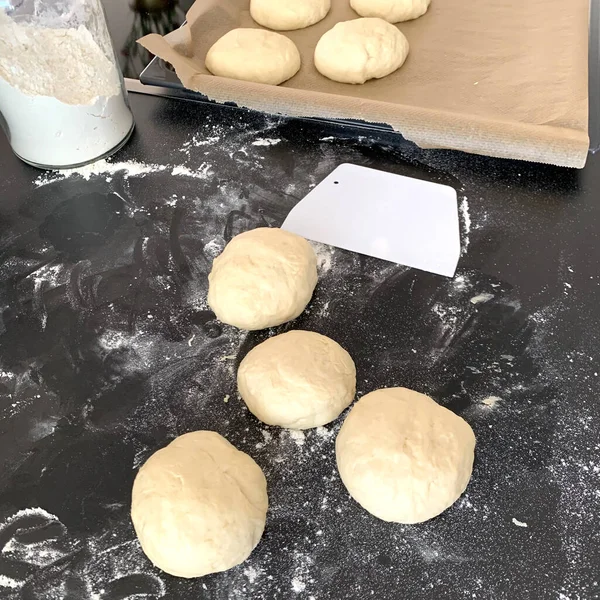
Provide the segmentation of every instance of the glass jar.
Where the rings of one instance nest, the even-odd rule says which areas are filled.
[[[0,117],[14,153],[27,163],[40,168],[57,169],[77,167],[111,155],[125,144],[133,131],[134,123],[122,77],[113,49],[100,0],[0,0]]]

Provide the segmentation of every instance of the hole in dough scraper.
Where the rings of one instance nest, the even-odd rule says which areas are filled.
[[[460,236],[456,190],[450,187],[351,164],[341,164],[292,209],[283,223],[282,228],[311,240],[449,277],[454,277],[460,254]]]

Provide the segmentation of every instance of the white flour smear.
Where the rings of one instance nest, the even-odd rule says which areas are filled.
[[[260,138],[251,143],[254,146],[271,146],[279,144],[281,141],[280,139],[264,138]]]
[[[310,242],[317,257],[317,265],[320,276],[324,275],[330,271],[333,265],[333,259],[334,247],[318,242],[311,241]]]
[[[180,176],[190,177],[198,179],[206,179],[210,172],[210,166],[206,164],[202,164],[197,170],[193,170],[181,165],[173,167],[171,174],[175,176],[179,175]]]
[[[247,577],[250,584],[253,584],[256,580],[261,574],[261,572],[257,569],[253,567],[249,567],[245,569],[244,570],[244,575]]]
[[[0,109],[11,130],[11,144],[16,153],[28,161],[41,165],[64,166],[86,162],[104,154],[119,144],[132,128],[133,118],[121,92],[119,74],[113,62],[98,45],[90,32],[83,25],[69,28],[55,28],[14,21],[0,11]]]
[[[77,560],[77,567],[71,572],[78,576],[85,587],[90,600],[101,600],[109,588],[115,585],[123,589],[130,588],[130,594],[125,597],[143,597],[162,598],[166,591],[164,582],[152,572],[152,568],[142,552],[138,542],[129,536],[129,518],[126,512],[123,521],[115,521],[107,532],[98,536],[93,536],[84,541],[78,540],[56,516],[39,507],[21,509],[0,524],[0,532],[7,540],[0,549],[0,562],[5,559],[20,567],[16,572],[22,571],[22,576],[12,576],[0,575],[0,596],[4,595],[1,589],[18,590],[28,583],[32,571],[49,568],[60,561]],[[45,600],[63,600],[65,592],[63,578],[49,581],[40,592]],[[76,558],[85,557],[83,563]],[[127,582],[133,576],[134,582]]]
[[[6,519],[0,526],[0,533],[4,537],[8,528],[12,527],[14,531],[0,550],[0,555],[18,562],[41,567],[46,567],[64,557],[66,553],[57,546],[57,541],[53,538],[35,543],[25,543],[17,541],[15,534],[30,530],[52,523],[62,525],[56,516],[49,513],[41,508],[34,507],[20,510]],[[0,587],[16,589],[23,587],[26,582],[25,578],[10,577],[0,574]]]
[[[99,175],[106,175],[108,180],[117,173],[121,173],[125,178],[134,177],[142,177],[148,174],[163,171],[171,168],[167,165],[149,164],[137,161],[111,162],[108,160],[101,160],[86,166],[74,169],[67,169],[38,176],[34,183],[35,187],[40,187],[75,176],[79,176],[85,180],[90,180],[91,177]]]
[[[471,220],[468,201],[466,197],[463,197],[459,207],[462,216],[462,220],[464,232],[464,242],[461,253],[463,256],[467,252],[470,242]]]
[[[179,151],[189,159],[193,153],[196,157],[199,153],[194,150],[199,150],[201,155],[204,149],[211,147],[212,153],[217,149],[230,158],[242,155],[254,163],[254,168],[261,168],[260,162],[262,158],[260,152],[263,147],[275,146],[283,141],[279,138],[271,138],[264,135],[276,127],[279,119],[267,120],[260,131],[249,129],[244,124],[236,128],[214,121],[209,118],[200,131],[190,135],[189,139],[185,141]]]
[[[487,302],[493,299],[494,295],[490,293],[483,293],[475,296],[470,299],[471,304],[478,304]]]

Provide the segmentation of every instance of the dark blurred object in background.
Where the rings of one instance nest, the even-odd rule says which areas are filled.
[[[151,54],[135,41],[148,33],[156,33],[164,35],[181,26],[185,20],[185,14],[192,4],[194,0],[134,0],[130,3],[125,0],[103,0],[109,28],[123,73],[126,78],[138,79],[140,74],[153,58]]]

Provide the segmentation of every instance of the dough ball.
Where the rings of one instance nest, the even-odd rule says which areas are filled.
[[[357,402],[348,415],[336,439],[336,459],[341,478],[352,497],[365,509],[382,520],[407,524],[423,522],[440,514],[454,503],[464,491],[470,479],[474,457],[475,437],[467,422],[425,395],[405,388],[388,388],[369,393]]]
[[[300,68],[301,60],[299,52],[295,44],[288,38],[275,32],[258,29],[239,28],[229,32],[219,39],[208,51],[205,62],[207,69],[214,75],[241,80],[274,85],[278,85],[289,79],[297,73]]]
[[[357,13],[363,17],[379,17],[391,23],[396,23],[410,20],[418,18],[426,13],[430,4],[431,0],[350,0],[350,5]]]
[[[143,550],[155,566],[172,575],[189,578],[198,577],[232,568],[245,560],[258,543],[264,530],[268,502],[266,481],[262,471],[252,458],[237,449],[216,432],[198,431],[180,436],[150,457],[137,474],[133,485],[131,514],[134,527]]]
[[[271,29],[284,31],[305,28],[322,20],[329,12],[331,5],[331,0],[250,0],[250,13],[252,17],[258,24]]]
[[[370,79],[385,77],[398,69],[404,63],[409,51],[409,45],[405,36],[393,25],[379,18],[363,18],[339,23],[323,35],[317,44],[314,55],[315,65],[320,73],[332,80],[344,83],[361,84]]]
[[[220,256],[215,259],[209,279],[208,304],[222,322],[247,330],[257,330],[278,325],[291,320],[300,315],[310,300],[317,281],[316,256],[311,246],[304,238],[278,228],[259,228],[238,235],[229,242]]]
[[[352,358],[339,344],[327,337],[313,332],[295,330],[270,338],[250,351],[240,365],[237,376],[239,392],[251,412],[260,420],[268,424],[294,429],[305,429],[324,425],[337,418],[340,414],[353,400],[356,387],[356,370]]]

